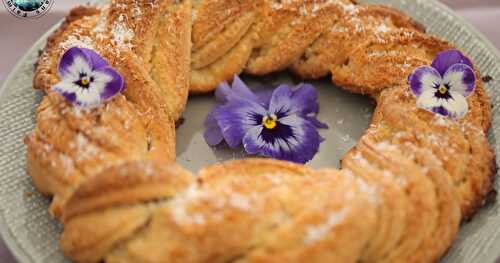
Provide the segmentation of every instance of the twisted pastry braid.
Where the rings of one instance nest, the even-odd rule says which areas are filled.
[[[453,48],[451,44],[425,33],[423,27],[398,11],[379,5],[358,5],[348,0],[293,0],[287,1],[215,0],[147,1],[113,0],[110,5],[97,8],[88,6],[74,9],[50,39],[39,61],[33,85],[47,92],[37,112],[37,126],[26,139],[28,150],[28,171],[39,191],[54,196],[51,213],[65,225],[60,245],[67,256],[78,262],[436,262],[454,241],[460,221],[469,219],[489,198],[495,173],[494,156],[486,137],[491,121],[490,103],[479,76],[476,91],[467,99],[471,110],[459,121],[445,119],[415,107],[415,99],[408,91],[407,76],[417,67],[430,64],[438,52]],[[182,113],[189,92],[193,94],[213,91],[218,84],[242,72],[260,75],[287,69],[306,79],[331,76],[332,80],[346,90],[371,96],[377,104],[372,123],[355,147],[344,156],[341,170],[326,169],[318,170],[274,160],[252,159],[228,162],[204,168],[196,176],[175,164],[175,122]],[[62,54],[71,46],[92,47],[126,78],[125,92],[96,110],[77,110],[50,89],[58,80],[57,64]]]

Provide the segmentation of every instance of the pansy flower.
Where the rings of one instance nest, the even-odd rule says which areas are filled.
[[[115,70],[98,54],[92,50],[84,48],[72,47],[62,55],[58,68],[61,79],[52,89],[61,95],[74,105],[89,108],[97,107],[102,103],[112,98],[122,90],[124,86],[124,81],[122,76]]]
[[[431,66],[423,66],[416,69],[409,77],[410,89],[417,99],[417,107],[445,116],[458,119],[463,117],[468,112],[468,104],[466,98],[474,91],[476,78],[471,61],[458,50],[448,50],[437,54]]]
[[[306,84],[301,84],[294,88],[287,85],[280,85],[273,92],[268,91],[253,93],[236,75],[231,87],[226,83],[222,83],[216,90],[217,105],[207,117],[205,124],[206,130],[204,134],[205,139],[208,144],[214,146],[224,141],[232,148],[240,147],[241,143],[248,154],[259,154],[273,158],[301,163],[305,163],[311,160],[318,151],[320,144],[323,140],[316,129],[321,128],[327,128],[327,126],[317,120],[316,115],[319,109],[316,91],[313,86]]]

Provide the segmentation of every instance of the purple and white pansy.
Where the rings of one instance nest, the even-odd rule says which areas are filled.
[[[468,104],[466,99],[475,89],[476,76],[471,61],[458,50],[448,50],[437,54],[431,66],[423,66],[416,69],[409,77],[410,89],[417,99],[417,107],[448,117],[456,119],[462,118],[468,112]]]
[[[61,58],[58,69],[61,78],[60,82],[53,86],[53,90],[60,94],[75,106],[87,108],[93,108],[98,106],[102,103],[109,100],[123,90],[124,86],[124,79],[118,72],[109,65],[109,63],[93,50],[84,48],[72,47],[65,52]]]
[[[216,91],[217,104],[207,117],[205,123],[206,129],[204,135],[206,142],[213,147],[224,141],[232,148],[240,147],[241,143],[248,154],[259,154],[273,158],[301,163],[305,163],[311,160],[318,151],[323,139],[318,132],[318,128],[328,128],[328,126],[318,121],[316,117],[319,110],[316,91],[312,85],[306,84],[301,84],[293,88],[287,85],[280,85],[273,91],[267,91],[255,93],[250,90],[241,79],[235,76],[231,87],[225,82],[221,84]]]

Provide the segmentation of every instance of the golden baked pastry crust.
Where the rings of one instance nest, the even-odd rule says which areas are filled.
[[[28,170],[38,188],[42,189],[42,192],[55,196],[51,211],[57,217],[60,213],[60,201],[65,200],[69,193],[74,190],[81,180],[105,168],[127,160],[140,160],[145,158],[175,160],[175,152],[174,148],[175,136],[173,132],[165,132],[161,134],[153,134],[154,130],[147,124],[132,103],[128,102],[124,96],[119,96],[104,107],[92,110],[78,110],[65,101],[62,97],[54,92],[50,91],[43,100],[37,111],[37,127],[25,140],[28,147]],[[166,122],[161,128],[171,125],[170,130],[174,129],[173,125]]]
[[[205,168],[198,175],[195,182],[171,199],[164,198],[152,204],[150,219],[142,221],[140,215],[146,213],[131,202],[126,206],[113,204],[78,214],[65,222],[66,227],[63,234],[62,245],[65,250],[70,249],[72,257],[84,262],[92,262],[96,255],[87,250],[106,251],[106,262],[223,262],[232,260],[259,262],[355,262],[373,233],[375,219],[376,193],[360,178],[344,176],[338,171],[330,170],[314,171],[303,166],[276,161],[255,159],[225,163]],[[85,182],[81,187],[105,196],[116,190],[112,187],[105,193],[101,193],[100,180],[113,181],[114,172],[109,170]],[[168,180],[183,176],[170,168],[167,173],[158,171],[164,164],[150,166],[153,177],[160,176]],[[93,226],[98,231],[104,231],[104,239],[90,238],[81,239],[80,234]],[[135,233],[131,233],[129,225],[135,223],[137,216],[144,225]],[[79,200],[96,200],[91,194],[80,194]],[[132,221],[122,221],[115,213],[125,216],[131,215]],[[115,168],[122,170],[128,178],[135,172],[130,169]],[[118,226],[105,228],[110,220],[114,220]],[[113,241],[110,245],[109,237],[121,236]],[[124,231],[129,231],[127,238],[123,238]],[[356,240],[351,236],[360,236]],[[149,206],[143,205],[144,211]]]
[[[450,120],[417,108],[408,88],[407,77],[416,67],[429,64],[438,52],[454,48],[452,44],[427,34],[423,27],[401,12],[379,5],[359,5],[349,0],[237,1],[216,0],[144,1],[113,0],[109,6],[75,8],[51,37],[39,60],[33,86],[46,92],[37,112],[37,127],[25,138],[28,149],[28,171],[40,192],[54,196],[50,211],[65,225],[60,245],[67,256],[79,262],[435,262],[447,251],[456,235],[460,221],[470,219],[489,197],[496,171],[494,154],[486,137],[491,124],[491,106],[478,70],[476,90],[468,99],[470,111],[459,121]],[[331,169],[315,170],[303,166],[272,160],[253,159],[223,163],[204,168],[195,176],[175,164],[175,124],[185,106],[188,93],[212,92],[218,84],[242,72],[259,75],[289,68],[303,78],[317,78],[331,74],[332,80],[346,90],[371,96],[377,104],[371,125],[354,148],[344,156],[341,171]],[[50,88],[59,81],[57,64],[63,52],[71,46],[92,47],[125,77],[125,92],[97,109],[76,110]]]
[[[98,262],[120,242],[130,238],[134,234],[149,223],[153,214],[164,202],[189,185],[195,179],[193,175],[174,164],[168,165],[164,162],[152,160],[128,162],[108,168],[86,181],[76,190],[67,203],[67,208],[64,212],[64,221],[65,227],[61,240],[61,247],[70,257],[79,262]]]
[[[376,5],[366,5],[356,9],[344,8],[341,10],[342,14],[337,22],[330,29],[323,32],[322,34],[313,44],[306,48],[302,57],[291,65],[291,70],[302,78],[318,78],[323,77],[329,74],[333,67],[341,67],[348,59],[350,54],[363,42],[372,37],[376,37],[385,33],[402,29],[424,32],[422,25],[416,23],[406,15],[396,10],[384,6]],[[335,45],[335,49],[330,48]]]

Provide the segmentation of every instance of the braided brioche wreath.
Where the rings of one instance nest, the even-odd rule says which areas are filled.
[[[25,139],[28,149],[28,171],[39,191],[54,197],[49,211],[65,225],[60,244],[64,253],[75,262],[416,262],[434,262],[443,256],[455,238],[460,222],[469,219],[489,198],[495,173],[494,156],[486,136],[491,122],[490,103],[477,70],[476,91],[467,98],[470,107],[466,116],[459,120],[444,118],[416,107],[415,99],[409,91],[407,78],[416,67],[430,64],[438,52],[455,48],[450,43],[426,34],[423,27],[398,11],[380,5],[359,5],[349,0],[114,0],[103,6],[84,6],[73,9],[64,22],[51,36],[39,60],[33,85],[46,93],[38,109],[36,129]],[[269,159],[250,159],[221,163],[202,169],[196,176],[175,164],[175,122],[183,112],[188,94],[212,92],[218,84],[240,73],[262,75],[286,69],[305,79],[313,79],[331,75],[333,82],[351,92],[369,95],[377,104],[372,123],[354,148],[343,157],[341,170],[328,169],[314,170],[305,166]],[[72,46],[93,49],[106,59],[125,79],[125,91],[92,111],[75,108],[50,88],[59,81],[57,66],[62,54]]]

